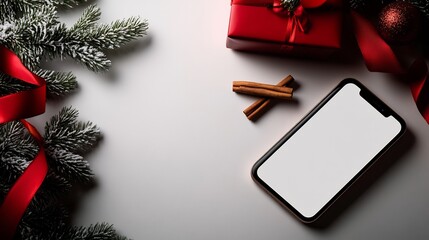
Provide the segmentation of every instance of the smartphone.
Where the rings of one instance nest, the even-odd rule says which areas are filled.
[[[389,148],[405,133],[406,125],[403,119],[359,82],[353,79],[345,79],[336,87],[294,127],[285,135],[265,154],[256,162],[252,169],[252,177],[258,184],[303,222],[310,223],[318,219],[353,182],[358,178]]]

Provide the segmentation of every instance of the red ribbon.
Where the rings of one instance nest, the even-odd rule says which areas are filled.
[[[283,11],[288,13],[285,13],[289,16],[289,20],[286,27],[286,32],[285,41],[290,43],[294,43],[295,41],[296,33],[299,29],[300,32],[306,33],[310,27],[310,22],[308,16],[305,12],[304,8],[300,4],[295,11],[291,12]]]
[[[25,67],[17,56],[11,51],[0,45],[0,71],[12,77],[35,86],[35,88],[28,90],[0,97],[0,124],[15,120],[20,120],[29,133],[36,141],[39,147],[37,155],[24,172],[16,181],[7,194],[0,208],[0,236],[4,239],[12,239],[19,223],[28,206],[42,183],[48,171],[48,167],[43,144],[43,139],[35,127],[23,119],[41,114],[45,111],[46,93],[46,85],[44,80],[31,72]]]
[[[409,67],[404,67],[389,45],[382,39],[373,25],[370,21],[352,10],[351,15],[354,27],[354,30],[357,41],[367,67],[370,71],[392,73],[406,75],[413,97],[418,109],[429,125],[429,75],[427,66],[423,59],[418,59]]]
[[[412,95],[419,111],[427,122],[429,125],[429,73],[428,68],[424,60],[418,58],[413,64],[410,68],[409,71],[410,74],[407,76],[410,76],[409,83]]]
[[[296,33],[298,30],[304,33],[308,31],[310,27],[310,23],[309,18],[305,11],[304,7],[300,4],[294,11],[289,11],[283,7],[280,1],[278,0],[274,0],[273,6],[272,7],[274,12],[281,15],[286,15],[289,17],[289,21],[287,23],[285,35],[285,41],[290,43],[294,43],[295,41]]]

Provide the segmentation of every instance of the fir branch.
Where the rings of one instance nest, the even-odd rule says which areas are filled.
[[[92,225],[86,228],[82,227],[77,227],[71,228],[69,232],[71,239],[112,239],[115,235],[115,231],[113,228],[113,226],[106,223],[100,223],[102,224],[98,224]]]
[[[88,163],[80,154],[82,154],[92,149],[97,142],[100,136],[100,131],[97,126],[89,122],[77,122],[78,111],[70,107],[65,107],[60,111],[58,115],[53,116],[49,122],[45,125],[45,142],[46,150],[51,169],[70,182],[74,182],[87,183],[92,181],[93,175]]]
[[[87,0],[51,0],[53,1],[55,5],[60,6],[64,6],[70,8],[71,8],[85,2],[87,2]]]
[[[70,72],[65,73],[61,72],[57,72],[50,70],[39,69],[33,72],[46,80],[48,97],[61,97],[66,95],[74,91],[78,86],[75,76]],[[15,79],[7,75],[0,73],[0,96],[14,93],[30,89],[34,87],[33,85]]]
[[[0,42],[6,42],[10,36],[11,36],[13,32],[12,33],[12,28],[15,26],[9,22],[4,22],[0,24]]]
[[[16,17],[16,10],[15,12],[17,1],[13,0],[3,0],[1,1],[0,2],[0,24],[4,24],[4,23],[13,21]]]
[[[43,183],[37,195],[38,198],[41,198],[46,197],[50,199],[58,199],[64,197],[65,194],[70,192],[72,188],[72,184],[63,177],[54,172],[55,171],[50,170]]]
[[[33,70],[37,70],[43,58],[49,59],[70,57],[88,67],[90,70],[97,71],[107,70],[110,66],[111,62],[106,56],[103,50],[108,49],[116,49],[133,40],[146,34],[148,24],[146,20],[141,20],[135,17],[116,21],[110,24],[104,24],[98,25],[97,22],[100,18],[101,12],[99,8],[94,5],[88,6],[84,11],[80,19],[69,29],[62,23],[58,22],[57,9],[57,5],[65,5],[70,6],[82,2],[82,0],[19,0],[15,2],[9,2],[1,5],[1,9],[14,9],[10,11],[22,12],[21,16],[14,16],[15,18],[4,16],[0,29],[0,42],[14,51],[20,58],[26,66]],[[51,94],[60,96],[68,92],[53,88],[53,90],[60,90]]]
[[[61,149],[75,153],[84,153],[91,149],[96,144],[100,137],[100,131],[97,126],[90,122],[77,122],[78,111],[70,107],[65,107],[60,110],[59,114],[52,117],[45,127],[45,145],[54,149]]]
[[[6,159],[13,157],[21,158],[30,161],[34,157],[38,150],[38,148],[34,141],[26,131],[21,123],[16,121],[5,123],[0,125],[0,158],[2,163]]]
[[[27,239],[31,236],[40,234],[42,232],[51,232],[54,225],[58,228],[62,228],[66,226],[69,218],[69,214],[66,208],[62,206],[59,202],[54,199],[44,199],[41,202],[36,196],[32,201],[24,215],[18,227],[17,231],[21,236],[22,239]],[[43,239],[48,239],[46,238],[40,238]]]
[[[42,58],[45,54],[48,56],[55,56],[62,53],[63,48],[61,42],[66,32],[66,28],[64,24],[60,24],[57,20],[57,13],[54,6],[43,6],[36,9],[32,9],[14,22],[12,29],[12,36],[5,39],[4,44],[15,52],[20,58],[26,66],[32,69],[36,69],[40,63]]]
[[[291,12],[295,11],[295,9],[299,6],[300,2],[300,0],[280,0],[280,2],[283,7],[284,8],[288,11]]]
[[[42,49],[31,45],[25,46],[18,46],[18,44],[14,44],[8,45],[6,44],[7,47],[16,53],[16,54],[21,60],[25,66],[32,69],[36,69],[39,64],[40,64],[42,53]]]
[[[1,96],[22,91],[31,89],[32,87],[33,86],[29,84],[21,81],[19,81],[11,77],[0,72],[0,96]]]
[[[40,69],[36,71],[35,70],[35,74],[45,79],[47,84],[47,89],[48,97],[61,97],[66,95],[75,90],[78,86],[78,84],[76,80],[76,77],[70,72],[65,73],[61,72],[57,72],[49,70]]]
[[[28,12],[34,9],[40,8],[42,6],[48,6],[63,7],[72,8],[78,5],[87,1],[88,0],[2,0],[0,3],[0,10],[2,10],[0,13],[1,19],[14,19],[18,17],[22,13]]]
[[[19,18],[15,20],[15,24],[17,28],[28,27],[32,28],[40,25],[44,25],[47,27],[52,27],[59,24],[57,14],[57,9],[52,5],[41,5],[35,4],[31,1],[33,5],[27,11],[22,11],[23,15]]]
[[[147,21],[134,18],[119,20],[109,24],[97,25],[101,12],[94,4],[87,7],[78,21],[69,30],[64,23],[59,22],[57,12],[58,7],[73,7],[87,0],[0,0],[0,43],[16,53],[25,66],[47,81],[48,96],[63,96],[77,88],[76,77],[71,73],[63,73],[39,68],[41,61],[70,57],[94,71],[108,70],[111,63],[103,51],[118,48],[128,42],[146,34]],[[69,192],[75,183],[86,183],[92,180],[93,175],[87,161],[83,158],[82,154],[92,149],[100,138],[100,131],[92,122],[81,122],[77,120],[78,112],[71,108],[64,108],[45,125],[45,149],[50,168],[48,175],[30,205],[19,226],[20,239],[127,239],[118,235],[111,226],[104,223],[93,225],[87,228],[79,227],[69,227],[67,220],[68,214],[59,202],[63,193]],[[0,203],[15,179],[22,174],[38,150],[38,147],[19,121],[0,125]],[[8,94],[31,89],[33,86],[0,73],[0,95]]]
[[[75,42],[76,43],[69,44],[66,49],[66,53],[79,62],[83,64],[91,70],[96,72],[108,69],[111,65],[111,61],[107,58],[105,54],[98,49],[92,46],[79,43]]]
[[[36,154],[37,148],[33,141],[29,138],[28,134],[25,134],[23,126],[18,121],[14,121],[3,124],[0,124],[0,189],[0,198],[2,199],[7,192],[11,184],[13,184],[18,177],[22,174],[29,164],[29,159]]]
[[[29,164],[29,162],[22,158],[18,157],[10,157],[8,158],[2,158],[0,161],[0,176],[4,177],[7,182],[8,183],[12,183],[22,174]]]
[[[145,35],[148,28],[147,20],[141,20],[140,18],[132,17],[128,19],[118,20],[110,24],[103,24],[96,28],[92,29],[84,36],[82,40],[87,41],[101,49],[115,49],[120,47],[129,42]]]
[[[59,56],[63,56],[65,47],[63,41],[66,39],[67,31],[65,24],[58,23],[56,19],[56,11],[53,14],[54,8],[43,8],[32,15],[26,15],[17,21],[13,29],[13,35],[6,44],[14,50],[26,66],[32,69],[37,69],[43,57],[52,58]]]
[[[99,8],[94,5],[91,5],[85,9],[80,19],[69,29],[66,28],[65,24],[59,23],[55,5],[45,5],[39,8],[32,8],[20,18],[16,20],[10,30],[11,34],[5,35],[2,42],[16,52],[25,65],[33,69],[37,69],[43,57],[50,59],[58,57],[64,58],[68,55],[77,61],[83,64],[93,71],[107,70],[110,66],[111,62],[102,51],[104,49],[116,49],[133,40],[146,34],[148,24],[146,20],[135,17],[116,21],[110,24],[97,25],[101,12]]]
[[[83,157],[77,154],[71,153],[65,150],[48,147],[46,148],[47,158],[50,168],[55,172],[70,182],[76,182],[84,184],[89,183],[93,180],[93,174],[91,170],[87,161],[83,159]]]
[[[90,225],[89,227],[73,227],[69,229],[68,233],[70,237],[70,239],[76,240],[80,239],[97,240],[123,240],[128,239],[118,234],[111,224],[103,223],[98,223],[94,225]]]
[[[71,27],[70,32],[77,34],[79,34],[82,32],[86,31],[91,28],[95,27],[97,21],[100,19],[101,11],[96,5],[91,5],[86,8],[82,14],[82,15],[75,24]]]
[[[85,153],[93,149],[93,148],[98,142],[98,141],[101,137],[101,133],[99,128],[91,122],[79,122],[74,126],[76,130],[76,134],[75,137],[79,139],[80,139],[80,143],[78,145],[74,146],[70,146],[69,150],[75,152],[80,153]]]
[[[83,240],[81,239],[90,240],[125,240],[126,238],[118,234],[115,230],[112,225],[105,223],[99,223],[86,227],[58,227],[50,232],[41,233],[38,235],[33,236],[29,236],[28,240],[51,239],[57,239],[78,240]]]
[[[5,184],[12,184],[24,171],[27,167],[31,159],[36,155],[38,148],[33,140],[25,130],[21,123],[16,121],[15,121],[0,125],[0,171],[1,181]]]

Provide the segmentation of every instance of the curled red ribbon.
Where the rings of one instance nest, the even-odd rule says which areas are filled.
[[[414,100],[419,111],[427,122],[429,125],[429,74],[427,66],[423,59],[417,59],[410,67],[405,67],[402,65],[392,49],[381,37],[371,22],[356,12],[352,11],[351,15],[354,27],[355,36],[367,67],[370,71],[400,74],[404,75],[406,77],[412,93]]]
[[[41,114],[45,111],[46,93],[46,85],[44,80],[33,73],[25,67],[17,56],[13,52],[0,45],[0,71],[12,77],[35,86],[35,88],[28,90],[0,97],[0,124],[15,120],[19,120],[29,132],[31,136],[35,139],[39,147],[37,155],[24,172],[16,181],[9,191],[0,207],[0,236],[4,239],[8,240],[13,238],[19,223],[28,206],[44,180],[48,171],[48,167],[44,150],[42,137],[34,126],[23,119]]]

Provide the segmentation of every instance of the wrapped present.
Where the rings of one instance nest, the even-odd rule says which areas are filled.
[[[314,57],[323,56],[333,52],[341,47],[343,14],[341,8],[342,0],[307,0],[295,1],[299,3],[296,8],[292,9],[284,8],[282,0],[231,0],[231,11],[227,42],[227,47],[235,50],[259,52],[274,53],[298,56],[310,56]]]

